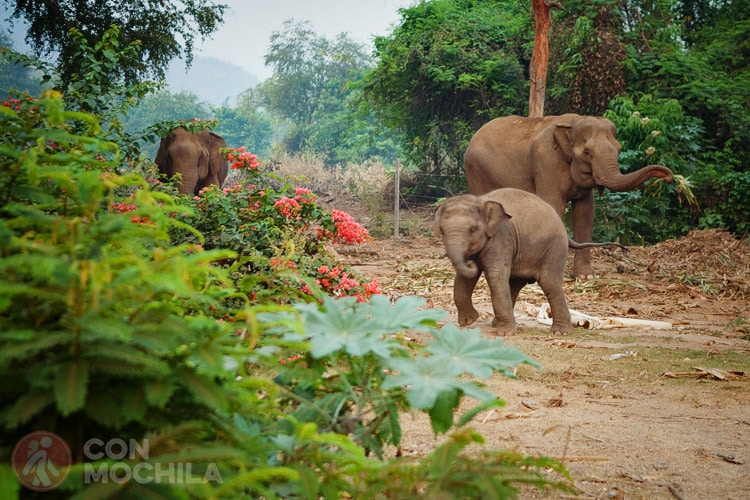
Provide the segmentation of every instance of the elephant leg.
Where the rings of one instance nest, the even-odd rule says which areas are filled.
[[[511,280],[506,276],[503,277],[495,279],[489,278],[488,282],[490,289],[494,317],[492,323],[497,333],[501,335],[512,335],[516,333],[516,326],[514,314],[514,309],[515,299],[522,286],[518,287],[518,282]],[[517,288],[518,289],[514,289],[514,283]]]
[[[564,272],[560,272],[558,277],[548,277],[540,278],[539,283],[550,305],[553,322],[551,329],[552,333],[559,334],[568,334],[573,332],[572,322],[570,313],[564,293],[562,285]]]
[[[454,302],[458,311],[458,321],[460,326],[467,326],[472,324],[479,318],[479,314],[473,305],[472,298],[472,294],[481,274],[481,265],[480,269],[473,278],[466,278],[457,273],[454,282]]]
[[[593,226],[594,218],[594,199],[592,192],[587,197],[572,201],[572,225],[574,240],[579,243],[583,243],[592,241]],[[594,279],[594,274],[591,262],[591,258],[590,249],[575,250],[573,266],[573,276],[585,279]]]

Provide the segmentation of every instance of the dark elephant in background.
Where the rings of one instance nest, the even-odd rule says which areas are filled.
[[[673,179],[672,171],[663,165],[650,165],[631,173],[621,174],[617,157],[622,147],[616,139],[616,126],[607,118],[570,114],[537,118],[511,116],[494,119],[479,129],[470,142],[464,156],[464,167],[470,194],[481,195],[499,188],[511,187],[534,193],[551,205],[562,219],[568,202],[572,203],[572,221],[573,239],[580,243],[591,242],[594,216],[594,203],[593,188],[620,191],[633,190],[649,179],[659,177],[670,183]],[[573,276],[590,278],[594,276],[590,258],[590,250],[576,250],[573,268]]]
[[[160,146],[155,160],[161,174],[169,178],[178,173],[181,174],[181,181],[175,181],[180,194],[198,194],[203,187],[214,184],[220,187],[228,174],[228,161],[218,150],[227,146],[222,137],[208,130],[203,130],[198,133],[189,132],[181,127],[174,129],[170,135],[161,140]]]

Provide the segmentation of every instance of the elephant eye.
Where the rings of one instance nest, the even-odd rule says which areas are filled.
[[[590,149],[586,148],[588,149],[584,149],[583,154],[587,159],[591,159],[593,156]]]
[[[478,230],[478,226],[476,225],[471,225],[469,228],[469,234],[473,234]]]

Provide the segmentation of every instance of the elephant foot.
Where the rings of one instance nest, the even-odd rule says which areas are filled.
[[[498,320],[498,318],[493,318],[492,325],[499,336],[510,336],[515,335],[517,331],[515,323],[509,323],[506,321]]]
[[[574,263],[572,276],[577,279],[584,280],[594,280],[595,276],[593,269],[590,265],[586,266],[577,266],[576,267]]]
[[[479,318],[479,314],[477,310],[473,308],[467,312],[459,311],[458,316],[459,326],[468,326],[474,323]]]
[[[552,334],[557,335],[567,335],[573,333],[573,328],[570,323],[566,324],[555,324],[554,321],[551,330]]]

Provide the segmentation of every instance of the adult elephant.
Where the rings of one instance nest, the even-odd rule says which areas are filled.
[[[155,161],[162,175],[170,178],[177,173],[181,174],[181,180],[175,181],[180,194],[198,194],[200,190],[206,186],[214,184],[221,187],[228,173],[228,160],[219,152],[219,148],[226,147],[226,142],[222,137],[205,129],[197,133],[189,132],[181,127],[174,129],[170,135],[162,139]]]
[[[662,165],[650,165],[628,174],[621,174],[617,158],[622,147],[616,139],[616,126],[607,118],[570,114],[537,118],[510,116],[494,119],[479,129],[470,142],[464,156],[464,167],[470,194],[481,195],[499,188],[511,187],[534,193],[551,205],[562,219],[568,201],[572,203],[572,228],[575,242],[590,242],[592,238],[594,211],[593,189],[619,191],[635,189],[650,178],[661,177],[667,182],[673,182],[672,170]],[[576,250],[573,268],[574,276],[590,278],[594,276],[591,264],[590,250]]]

